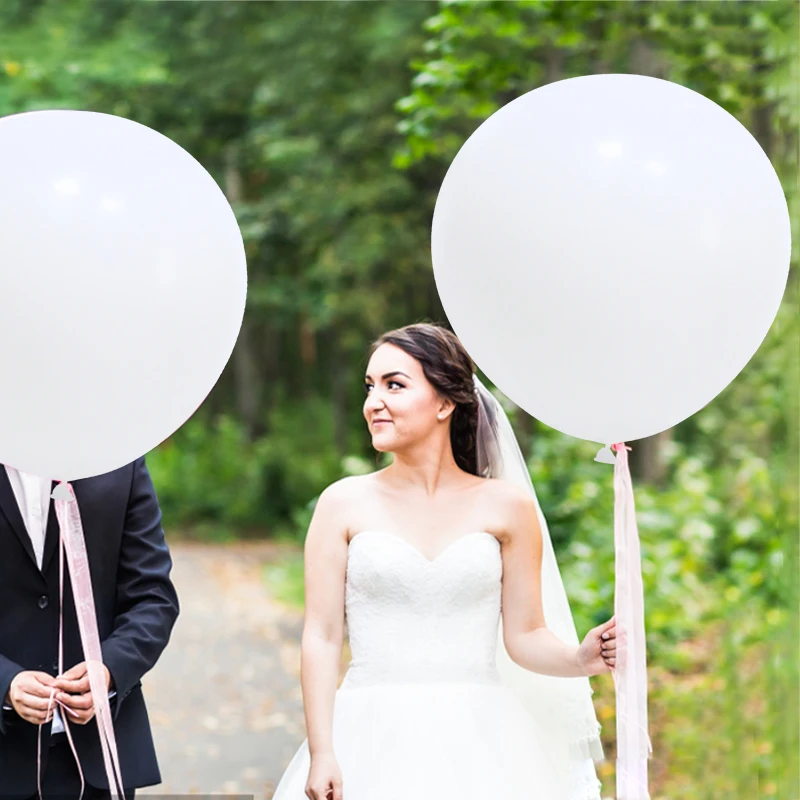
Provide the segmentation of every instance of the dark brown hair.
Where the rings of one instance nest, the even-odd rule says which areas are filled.
[[[425,376],[440,396],[451,400],[455,405],[451,418],[450,436],[453,454],[458,467],[477,476],[476,436],[478,419],[478,399],[473,378],[474,362],[453,332],[439,324],[419,322],[386,332],[370,345],[369,358],[381,344],[390,343],[400,348],[419,362]]]

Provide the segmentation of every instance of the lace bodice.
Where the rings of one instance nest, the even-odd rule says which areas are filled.
[[[341,688],[388,683],[458,681],[500,683],[496,662],[497,643],[501,606],[502,559],[498,539],[487,531],[462,535],[431,561],[406,540],[385,531],[361,531],[351,539],[348,555],[345,598],[346,618],[352,657]]]

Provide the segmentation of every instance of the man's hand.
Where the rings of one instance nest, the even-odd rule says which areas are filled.
[[[87,724],[95,714],[94,700],[91,691],[87,665],[85,661],[74,666],[53,681],[57,689],[56,699],[67,707],[73,720],[78,724]],[[104,674],[107,692],[111,687],[111,675],[105,664],[101,664]]]
[[[8,693],[9,702],[19,716],[25,720],[35,725],[43,724],[51,720],[56,706],[55,698],[51,701],[50,710],[47,710],[49,698],[56,679],[47,673],[39,671],[22,671],[15,676],[11,683]]]

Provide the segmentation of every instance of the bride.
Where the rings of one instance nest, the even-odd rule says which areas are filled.
[[[614,617],[578,640],[544,521],[527,471],[502,408],[475,376],[471,359],[455,335],[437,324],[418,323],[385,333],[372,346],[365,378],[364,415],[376,450],[394,454],[390,466],[367,475],[346,477],[328,486],[318,499],[305,544],[305,615],[301,649],[301,678],[307,736],[286,769],[272,798],[281,800],[600,800],[600,785],[592,762],[603,758],[588,678],[615,669]],[[340,687],[336,686],[346,624],[353,658]]]

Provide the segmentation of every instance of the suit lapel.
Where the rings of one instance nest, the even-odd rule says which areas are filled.
[[[4,465],[0,464],[0,510],[28,554],[34,566],[38,569],[35,555],[30,537],[26,527]],[[57,551],[60,539],[59,527],[54,502],[51,496],[49,500],[48,518],[44,546],[41,573],[45,573],[51,560]],[[79,481],[72,481],[72,485],[77,499],[80,503]],[[54,479],[51,483],[51,494],[57,483]]]
[[[51,497],[49,500],[49,507],[43,554],[42,567],[42,572],[45,573],[52,558],[57,549],[60,539],[58,522],[55,507],[55,502]],[[51,483],[50,495],[58,482],[54,479]],[[73,481],[73,489],[76,485]],[[77,498],[77,489],[75,489],[76,493]]]
[[[7,520],[10,526],[20,541],[35,567],[37,566],[36,559],[31,540],[27,530],[6,470],[4,465],[0,465],[0,510]]]

